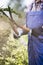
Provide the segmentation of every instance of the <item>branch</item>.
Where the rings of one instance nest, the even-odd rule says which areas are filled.
[[[12,23],[11,25],[12,25],[13,29],[18,36],[19,34],[16,28],[16,25],[15,24],[13,24],[13,17],[12,17],[11,8],[8,6],[8,9],[9,9],[10,19],[11,19]],[[15,22],[15,21],[14,21]],[[13,25],[12,24],[13,24]],[[14,25],[14,26],[13,26]]]
[[[11,13],[13,13],[19,16],[22,16],[20,15],[22,14],[18,13],[12,9],[10,8],[11,9]],[[7,8],[0,8],[0,12],[4,11],[8,11],[9,13],[9,9]]]

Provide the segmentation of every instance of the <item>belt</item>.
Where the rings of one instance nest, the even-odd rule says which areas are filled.
[[[36,37],[38,37],[40,35],[34,32],[33,32],[30,34]]]
[[[37,37],[41,35],[43,36],[43,26],[41,26],[41,27],[33,29],[32,30],[32,34],[30,35],[35,35],[33,36]]]
[[[39,32],[39,33],[36,31],[32,30],[31,36],[32,35],[36,37],[37,37],[41,35],[43,36],[43,32]]]

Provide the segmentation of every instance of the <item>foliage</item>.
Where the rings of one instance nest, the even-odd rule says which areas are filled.
[[[20,39],[16,40],[17,39],[13,39],[13,37],[11,38],[10,36],[9,39],[7,42],[7,44],[5,48],[6,48],[6,51],[5,56],[0,56],[0,65],[28,65],[28,60],[27,49],[27,45],[26,47],[20,43]]]
[[[17,10],[18,12],[21,8],[22,9],[23,0],[10,0],[9,4],[8,5],[12,7],[12,8]]]
[[[12,37],[9,37],[9,39],[6,44],[4,45],[4,43],[2,44],[2,46],[5,46],[2,48],[4,53],[2,54],[0,53],[0,65],[28,65],[28,53],[27,53],[27,46],[25,46],[23,42],[21,43],[22,40],[20,41],[20,39],[17,40]],[[22,2],[17,2],[15,3],[16,7],[13,10],[14,13],[16,13],[14,12],[15,10],[20,13],[20,11],[18,9],[20,9],[21,6],[20,6],[21,4],[18,4]],[[23,37],[23,39],[25,38],[26,41],[27,41],[27,37],[25,38],[25,36]],[[17,0],[17,1],[20,1],[20,0]],[[5,19],[5,16],[4,19]],[[13,0],[14,1],[14,0]],[[12,2],[11,2],[12,3]],[[20,6],[20,7],[19,6]],[[7,19],[6,19],[7,20]],[[22,20],[21,20],[22,21]],[[2,51],[1,51],[2,52]]]

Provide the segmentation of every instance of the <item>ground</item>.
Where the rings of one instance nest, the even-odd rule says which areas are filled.
[[[5,17],[2,17],[1,15],[0,20],[0,65],[28,65],[28,59],[27,46],[27,40],[28,42],[27,38],[27,34],[26,36],[22,36],[22,37],[18,39],[14,39],[13,37],[13,33],[12,29],[10,25],[10,21]]]

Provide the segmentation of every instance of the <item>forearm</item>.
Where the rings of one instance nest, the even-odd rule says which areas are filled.
[[[23,30],[25,32],[29,32],[31,30],[27,27],[22,25],[17,24],[17,26]]]
[[[17,30],[19,34],[19,36],[25,35],[29,33],[27,32],[30,32],[30,29],[25,26],[22,26],[22,28],[18,28]]]
[[[28,33],[30,30],[28,27],[24,26],[21,25],[21,30],[22,28],[24,33]]]
[[[25,26],[19,25],[17,23],[18,27],[17,29],[16,25],[12,23],[11,26],[13,24],[13,26],[12,26],[15,33],[14,34],[15,37],[18,38],[23,35],[26,35],[29,31],[30,33],[30,29],[28,28],[24,25]],[[16,34],[16,35],[15,36],[15,34]]]
[[[30,29],[24,25],[25,26],[17,24],[17,28],[18,26],[22,31],[23,32],[19,35],[26,35],[29,31],[30,33]]]

